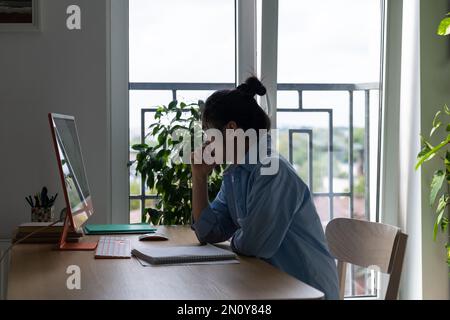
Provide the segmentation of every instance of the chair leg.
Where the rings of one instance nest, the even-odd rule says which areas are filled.
[[[400,282],[400,278],[401,276],[403,263],[406,249],[407,240],[408,236],[400,232],[399,232],[396,239],[393,251],[389,282],[388,287],[386,293],[385,300],[398,300],[398,293]]]
[[[339,297],[342,301],[344,299],[345,293],[346,275],[347,263],[346,263],[342,261],[338,261],[337,268],[338,275],[339,279]]]

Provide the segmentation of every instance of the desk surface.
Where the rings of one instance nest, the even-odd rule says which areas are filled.
[[[173,299],[187,300],[234,299],[322,299],[324,294],[264,262],[255,258],[239,257],[240,264],[142,267],[136,259],[114,260],[95,260],[93,252],[69,252],[57,251],[50,245],[23,244],[13,248],[8,283],[7,299],[154,299],[158,300]],[[194,234],[188,227],[162,227],[161,231],[169,235],[171,241],[159,242],[144,242],[149,246],[164,246],[198,244]],[[66,271],[69,265],[78,265],[81,270],[81,290],[67,290],[66,281],[69,276]],[[132,244],[138,241],[136,235],[131,235]],[[88,241],[96,240],[97,237],[84,237]]]

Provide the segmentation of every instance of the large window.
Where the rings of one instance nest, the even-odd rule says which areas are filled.
[[[129,41],[130,77],[131,87],[129,99],[130,117],[130,145],[140,142],[152,120],[155,106],[162,104],[166,105],[175,99],[189,103],[204,100],[216,89],[233,86],[235,79],[235,0],[129,0]],[[141,178],[135,175],[135,170],[131,167],[130,174],[130,219],[132,223],[140,222],[144,208],[155,206],[156,198],[151,190],[146,189],[141,182]],[[130,149],[130,160],[134,159],[135,153]]]
[[[333,218],[344,217],[368,220],[376,220],[379,133],[382,13],[380,0],[280,0],[279,6],[278,55],[278,102],[277,123],[280,139],[280,152],[290,159],[299,174],[309,185],[313,193],[318,212],[324,225]],[[346,295],[375,295],[373,273],[352,267],[349,271]]]
[[[376,221],[378,214],[378,166],[380,119],[380,79],[382,43],[382,0],[279,0],[277,41],[278,61],[261,61],[261,42],[267,39],[261,31],[271,17],[261,12],[262,1],[244,1],[247,11],[236,12],[238,0],[130,0],[130,145],[141,141],[151,123],[155,106],[168,103],[173,99],[191,102],[204,99],[216,89],[234,87],[236,77],[235,70],[238,63],[238,72],[248,72],[246,62],[253,65],[250,70],[264,69],[264,63],[275,63],[279,73],[270,79],[278,79],[272,84],[277,88],[276,125],[279,130],[279,150],[295,167],[299,175],[311,188],[316,206],[324,226],[335,217],[347,217]],[[141,184],[141,179],[130,169],[130,222],[140,222],[144,209],[155,205],[156,197]],[[374,272],[352,267],[348,269],[347,296],[374,296],[378,292]],[[252,61],[252,38],[256,41]],[[136,156],[130,149],[130,161]],[[254,16],[248,13],[252,8],[256,10]],[[241,25],[236,26],[236,20],[246,22]],[[244,45],[236,47],[236,42]]]

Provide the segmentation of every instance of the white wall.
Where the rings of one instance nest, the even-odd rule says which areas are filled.
[[[30,211],[24,197],[37,191],[44,185],[49,187],[50,192],[60,193],[57,209],[63,208],[62,192],[57,171],[55,156],[51,144],[47,113],[52,112],[71,114],[76,117],[90,184],[96,210],[93,222],[110,222],[110,161],[108,89],[109,77],[107,53],[108,47],[108,0],[79,0],[75,1],[59,0],[41,0],[41,33],[0,33],[0,198],[0,238],[9,238],[15,225],[30,220]],[[66,9],[70,4],[78,4],[82,9],[82,31],[70,31],[65,27]]]
[[[431,130],[433,118],[437,111],[441,110],[444,104],[450,105],[450,38],[444,38],[436,35],[436,30],[439,22],[447,12],[450,12],[450,0],[421,0],[421,12],[420,16],[421,24],[421,123],[421,129],[424,134],[428,134]],[[423,284],[423,299],[449,299],[449,270],[446,263],[446,251],[444,247],[445,240],[448,240],[448,236],[441,236],[437,243],[433,242],[433,228],[435,215],[429,204],[429,188],[434,170],[442,167],[438,161],[430,161],[422,171],[422,254],[423,268],[422,272]]]

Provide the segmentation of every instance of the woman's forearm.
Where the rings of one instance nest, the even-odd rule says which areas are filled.
[[[194,221],[198,221],[200,219],[201,213],[208,205],[209,201],[208,200],[207,176],[201,175],[194,175],[192,181],[192,212]]]

